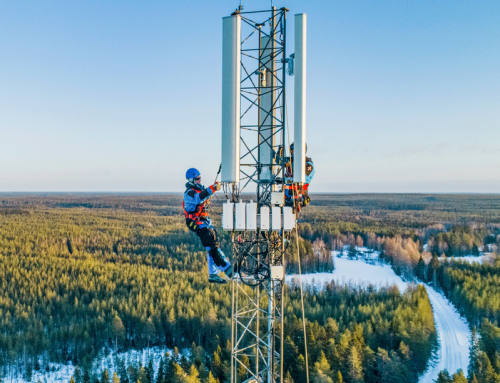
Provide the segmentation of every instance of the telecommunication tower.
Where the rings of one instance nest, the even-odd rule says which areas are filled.
[[[297,191],[305,181],[305,161],[293,161],[293,181],[285,178],[286,151],[290,142],[287,128],[286,74],[294,74],[294,138],[295,158],[305,159],[305,130],[306,40],[306,14],[295,14],[295,53],[286,58],[287,9],[274,7],[268,11],[243,12],[241,7],[231,15],[223,18],[222,122],[222,152],[221,181],[227,200],[223,205],[222,225],[224,230],[230,231],[233,254],[233,262],[238,273],[232,280],[232,332],[231,383],[244,382],[283,382],[283,308],[285,253],[285,244],[296,224],[295,208],[285,205],[285,188],[293,186]],[[256,194],[252,201],[244,191]]]

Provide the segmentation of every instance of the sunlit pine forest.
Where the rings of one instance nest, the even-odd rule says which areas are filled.
[[[92,363],[104,350],[115,353],[154,346],[191,351],[187,357],[175,352],[166,355],[155,371],[151,366],[121,366],[116,377],[123,382],[228,382],[231,297],[229,287],[209,285],[207,280],[206,255],[198,241],[185,227],[181,195],[75,195],[0,195],[0,202],[0,330],[0,369],[4,379],[19,376],[28,380],[35,371],[44,371],[51,362],[76,364],[75,382],[106,382],[105,374],[93,370]],[[498,332],[498,309],[495,302],[498,262],[486,271],[466,266],[435,263],[438,256],[451,258],[488,250],[494,257],[500,243],[500,196],[469,195],[313,195],[311,204],[299,216],[299,245],[303,272],[331,271],[333,267],[329,251],[347,246],[365,246],[381,251],[381,257],[406,279],[417,278],[439,285],[482,336],[475,344],[478,363],[472,363],[469,380],[492,381],[500,372]],[[414,287],[403,293],[394,288],[375,290],[338,286],[333,283],[320,290],[307,290],[306,309],[310,376],[313,382],[400,382],[403,378],[415,383],[436,347],[436,337],[430,304],[424,287]],[[293,284],[286,291],[285,356],[287,382],[302,382],[305,366],[299,291]],[[297,271],[297,249],[290,245],[287,250],[287,273]],[[483,284],[485,293],[479,297],[464,278],[472,278],[474,283]],[[221,201],[213,199],[212,215],[218,223]],[[230,248],[227,235],[219,230],[223,249],[229,254]],[[240,380],[247,378],[243,368],[238,371]]]

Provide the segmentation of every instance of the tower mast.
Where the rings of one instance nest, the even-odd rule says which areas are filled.
[[[285,243],[295,225],[295,216],[291,207],[284,207],[285,152],[287,132],[286,119],[286,67],[289,60],[286,56],[286,18],[288,9],[284,8],[252,12],[243,12],[241,7],[230,16],[223,18],[222,152],[222,185],[228,200],[223,206],[223,229],[231,232],[233,263],[239,275],[232,280],[231,383],[246,382],[283,382],[283,325],[284,265]],[[243,192],[249,193],[248,202],[242,202]]]

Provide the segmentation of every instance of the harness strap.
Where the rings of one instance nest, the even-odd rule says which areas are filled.
[[[307,191],[308,189],[309,184],[303,184],[301,189],[299,186],[300,185],[294,184],[287,184],[289,185],[285,185],[285,189],[290,190],[301,191],[299,190]]]
[[[203,218],[208,217],[208,213],[205,211],[204,206],[205,208],[205,203],[198,204],[193,212],[187,212],[185,208],[185,203],[183,200],[183,208],[185,215],[186,219],[190,219],[194,221],[197,225],[199,225],[204,224],[202,223],[200,218]],[[192,190],[199,194],[201,191],[192,188],[188,190]]]

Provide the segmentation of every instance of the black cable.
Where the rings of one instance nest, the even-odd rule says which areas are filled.
[[[222,162],[219,167],[219,169],[217,173],[216,177],[214,181],[214,186],[217,182],[217,180],[219,175],[221,171],[221,168]],[[216,196],[217,201],[220,201],[214,191],[215,198]]]
[[[222,163],[221,163],[218,170],[214,183],[214,185],[217,181],[219,175],[221,171],[221,169]]]

